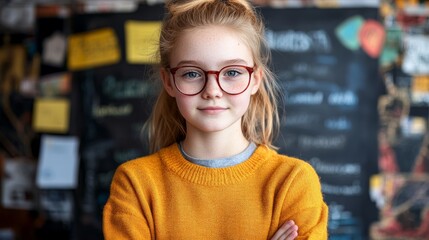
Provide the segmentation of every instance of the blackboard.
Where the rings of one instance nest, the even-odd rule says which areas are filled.
[[[118,41],[121,54],[121,59],[118,63],[75,71],[73,73],[73,120],[81,124],[76,129],[76,134],[80,136],[81,142],[80,152],[81,156],[79,199],[79,209],[77,223],[77,239],[103,239],[101,228],[102,216],[102,209],[108,198],[110,185],[114,172],[121,163],[140,156],[148,154],[148,145],[141,136],[141,129],[149,115],[157,94],[159,86],[152,81],[151,76],[153,66],[144,64],[131,64],[126,61],[125,32],[124,26],[126,21],[132,20],[143,21],[160,21],[163,15],[164,7],[160,5],[141,5],[133,12],[111,13],[78,14],[73,17],[72,26],[73,33],[78,33],[105,28],[113,28]]]
[[[370,175],[377,171],[377,133],[378,125],[377,102],[381,86],[381,81],[378,72],[378,59],[370,56],[360,48],[352,50],[344,46],[338,39],[336,32],[337,27],[351,17],[358,16],[365,20],[378,20],[378,8],[317,9],[313,8],[284,9],[260,8],[267,25],[266,34],[273,56],[272,64],[284,92],[284,117],[282,121],[281,133],[276,143],[282,153],[300,158],[311,163],[320,176],[324,197],[330,208],[329,219],[329,231],[330,239],[366,239],[368,235],[368,224],[373,221],[377,213],[369,199],[368,182]]]

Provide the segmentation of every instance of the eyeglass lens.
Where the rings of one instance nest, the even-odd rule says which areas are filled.
[[[197,94],[203,90],[206,84],[206,79],[210,73],[216,75],[219,86],[223,91],[229,94],[237,94],[241,93],[246,90],[249,84],[251,71],[244,66],[228,66],[223,68],[218,72],[211,71],[209,72],[203,70],[198,67],[190,66],[185,66],[175,69],[174,73],[175,83],[178,90],[184,94],[192,95]]]

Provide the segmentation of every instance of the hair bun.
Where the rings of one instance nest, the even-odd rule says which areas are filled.
[[[215,4],[216,2],[225,4],[234,3],[244,6],[247,10],[251,10],[251,12],[253,8],[249,1],[245,0],[171,0],[166,2],[166,7],[169,13],[173,15],[183,13],[189,11],[189,10],[202,5],[211,3]]]

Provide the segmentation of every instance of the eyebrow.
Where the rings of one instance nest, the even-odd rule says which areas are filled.
[[[220,64],[218,65],[222,66],[238,64],[248,64],[248,62],[243,59],[238,58],[236,59],[232,59],[220,62]],[[177,65],[177,66],[186,65],[198,65],[196,66],[204,65],[200,63],[202,62],[191,60],[181,60]]]

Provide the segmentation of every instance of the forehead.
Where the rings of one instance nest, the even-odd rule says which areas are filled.
[[[253,65],[253,59],[251,50],[242,36],[235,30],[227,27],[219,26],[204,26],[183,31],[178,38],[172,50],[170,57],[170,64],[172,67],[177,66],[181,62],[186,61],[199,63],[203,67],[221,67],[224,63],[232,60],[233,59],[243,59],[244,64]]]

